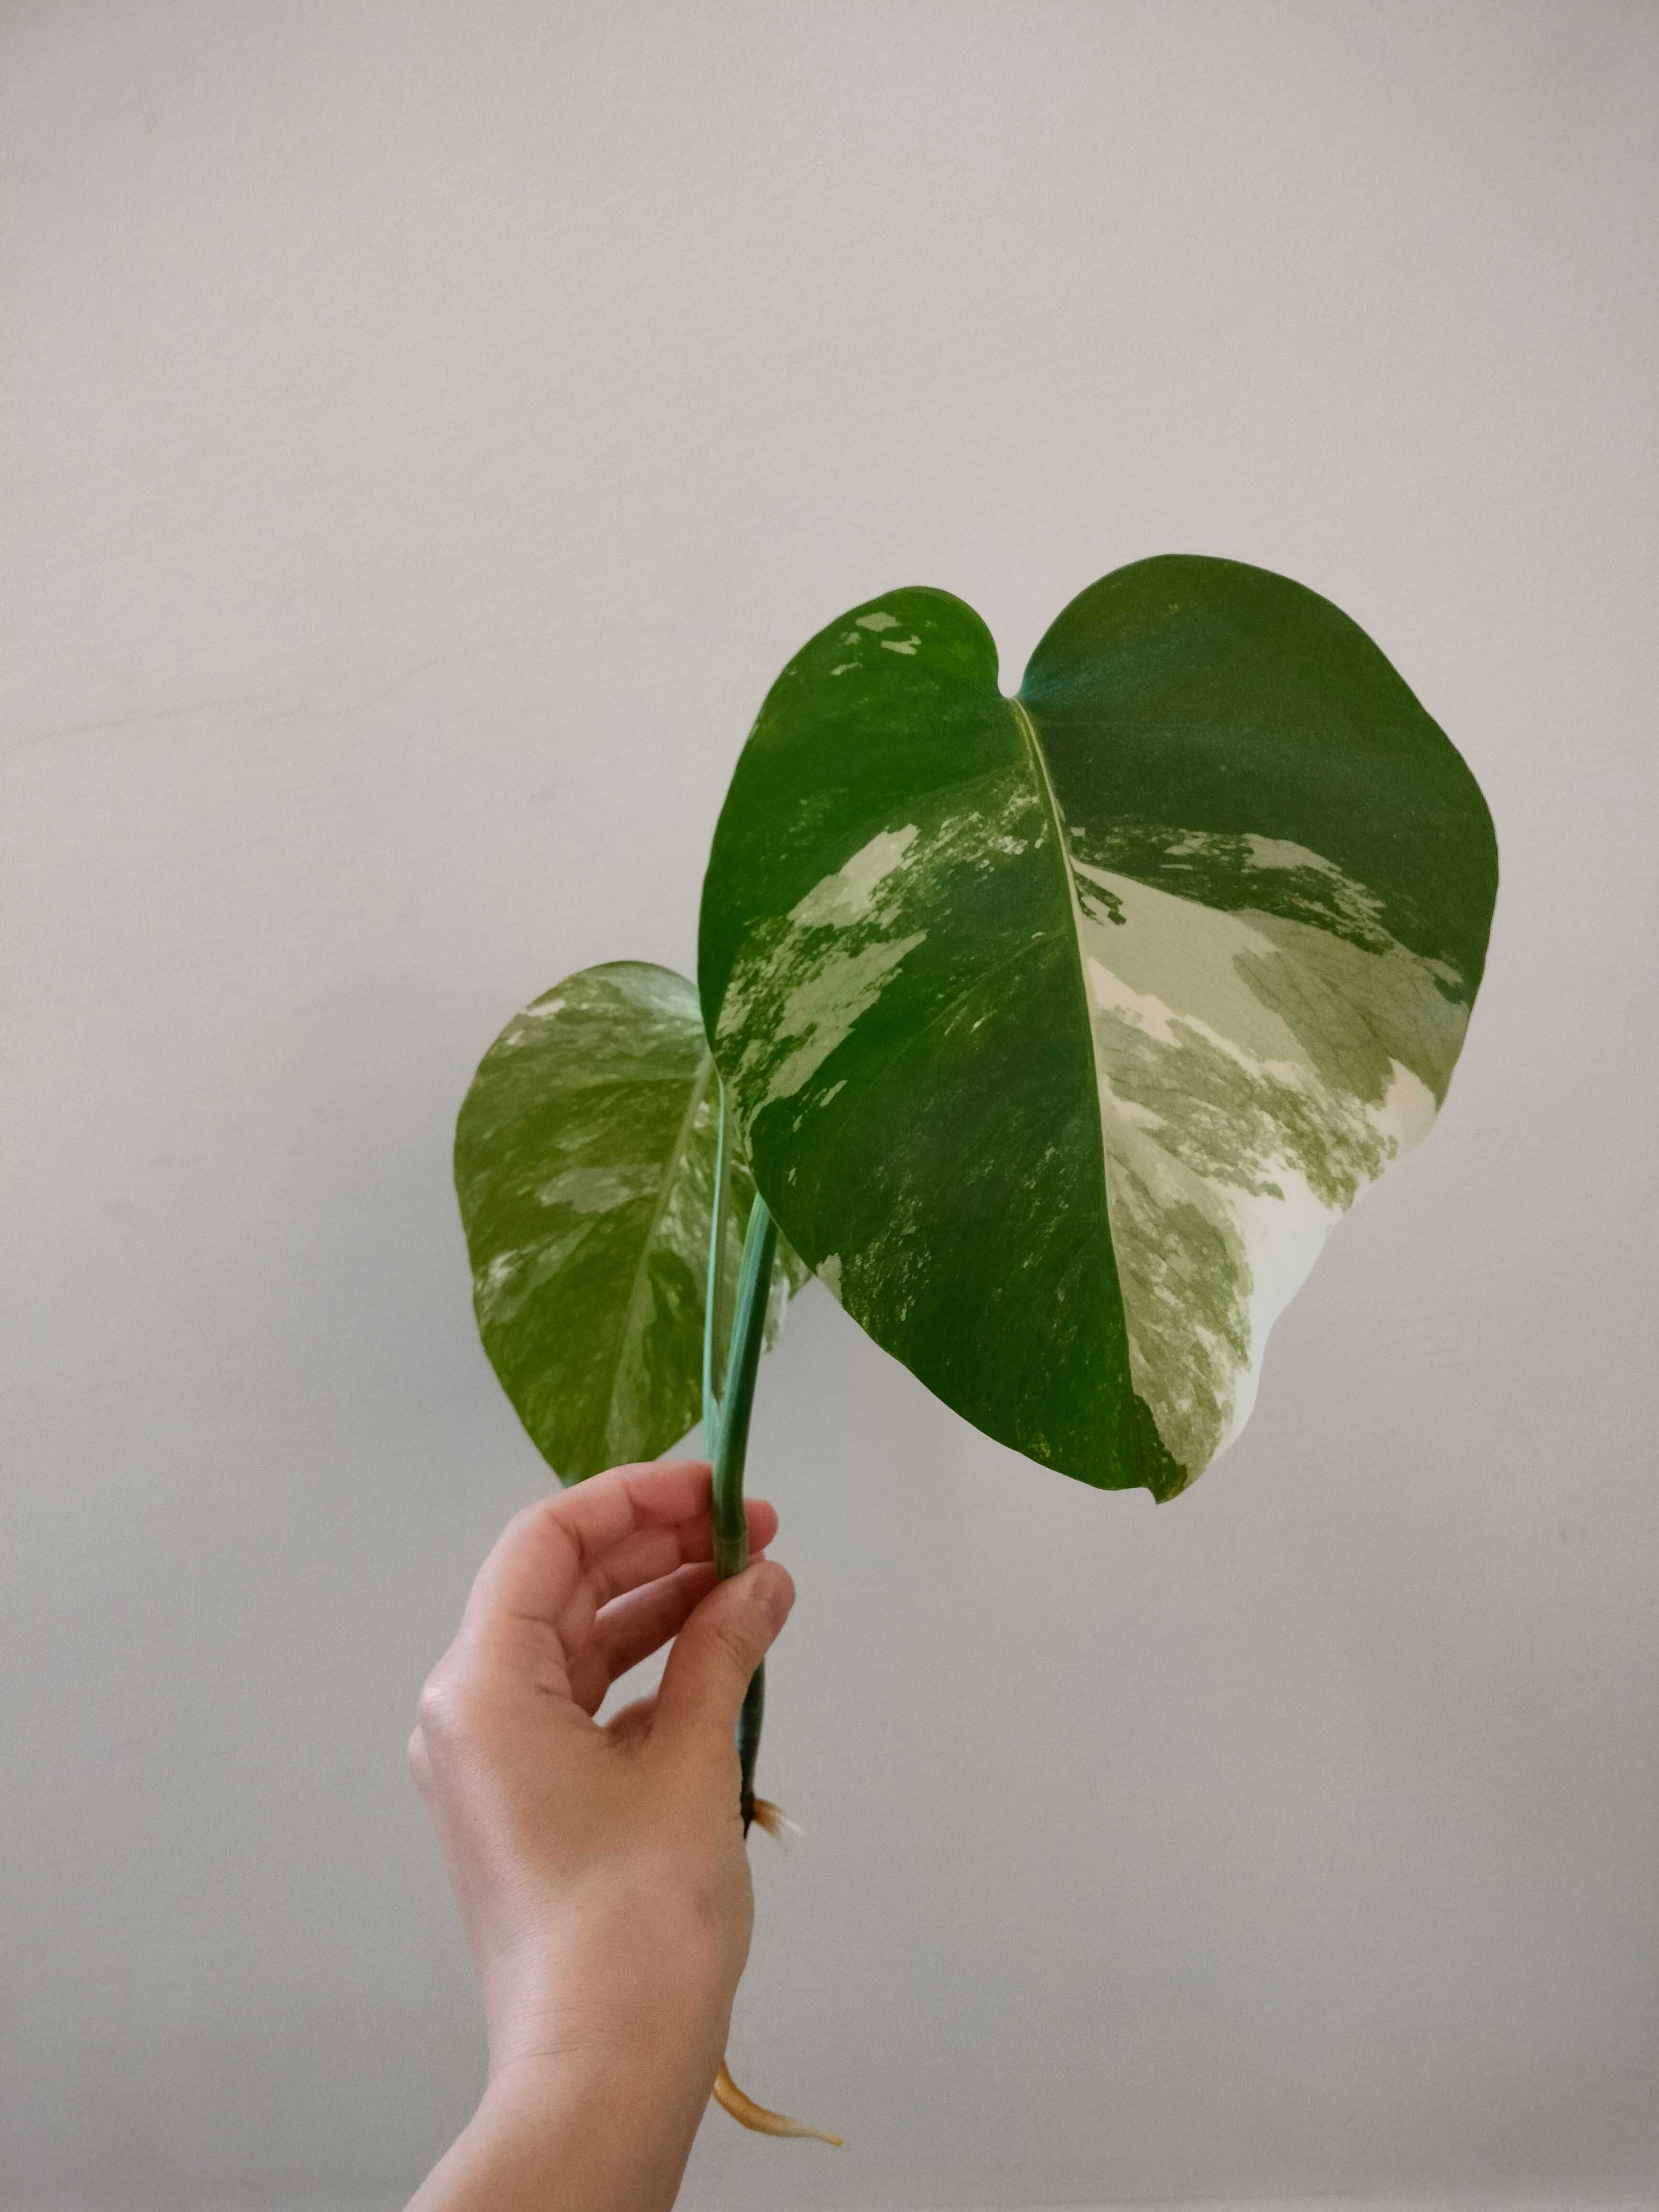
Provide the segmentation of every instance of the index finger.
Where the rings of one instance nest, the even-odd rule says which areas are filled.
[[[514,1619],[556,1623],[591,1565],[615,1547],[641,1531],[675,1525],[708,1512],[711,1473],[706,1460],[631,1464],[614,1468],[523,1509],[508,1524],[477,1572],[463,1620],[464,1632]]]

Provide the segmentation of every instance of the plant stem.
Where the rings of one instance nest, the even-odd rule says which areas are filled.
[[[729,1183],[727,1113],[724,1085],[716,1073],[718,1100],[717,1136],[710,1209],[710,1231],[706,1286],[702,1355],[702,1420],[705,1448],[712,1461],[716,1449],[720,1408],[715,1377],[720,1349],[720,1321],[724,1301],[724,1258]]]
[[[748,1543],[743,1482],[752,1401],[761,1352],[777,1237],[776,1224],[757,1191],[746,1229],[725,1382],[713,1451],[712,1510],[715,1571],[720,1580],[740,1572],[748,1565]],[[754,1776],[764,1703],[764,1666],[751,1679],[739,1721],[738,1746],[741,1769],[741,1807],[745,1833],[754,1816]]]

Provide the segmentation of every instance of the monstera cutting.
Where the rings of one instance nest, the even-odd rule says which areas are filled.
[[[714,834],[700,917],[697,981],[626,963],[574,975],[515,1018],[486,1056],[459,1118],[456,1170],[484,1346],[531,1434],[563,1480],[665,1449],[704,1418],[721,1572],[743,1565],[743,1459],[759,1352],[787,1293],[813,1273],[872,1338],[976,1427],[1039,1463],[1091,1485],[1176,1497],[1239,1431],[1255,1401],[1267,1335],[1344,1210],[1426,1133],[1444,1098],[1481,975],[1498,878],[1492,820],[1469,769],[1375,645],[1329,602],[1278,574],[1218,559],[1166,556],[1114,572],[1075,599],[1047,632],[1011,697],[985,624],[948,592],[908,587],[872,600],[818,633],[778,677],[743,750]],[[762,1690],[757,1679],[741,1735],[744,1821],[770,1814],[752,1792]]]

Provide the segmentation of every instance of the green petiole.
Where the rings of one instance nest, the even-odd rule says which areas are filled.
[[[724,1389],[716,1412],[714,1437],[711,1450],[714,1565],[720,1580],[744,1571],[748,1564],[748,1540],[743,1483],[752,1401],[761,1353],[778,1230],[763,1200],[757,1192],[749,1218],[738,1283]],[[764,1706],[764,1665],[757,1668],[749,1686],[739,1720],[738,1742],[741,1771],[741,1806],[745,1833],[755,1816],[754,1777]]]

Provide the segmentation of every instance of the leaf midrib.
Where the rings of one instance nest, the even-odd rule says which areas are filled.
[[[1084,956],[1081,907],[1066,842],[1065,820],[1048,770],[1037,730],[1022,701],[1017,696],[1006,698],[1035,772],[1053,830],[1057,862],[1064,880],[1070,917],[1081,1038],[1085,1055],[1086,1088],[1096,1106],[1090,1121],[1096,1156],[1101,1203],[1112,1268],[1126,1334],[1127,1322],[1121,1282],[1117,1280],[1115,1240],[1112,1236],[1100,1087]]]
[[[1095,1104],[1089,1123],[1097,1155],[1097,1178],[1115,1278],[1116,1256],[1112,1244],[1099,1087],[1085,977],[1083,971],[1079,901],[1066,854],[1064,819],[1048,776],[1035,727],[1020,700],[1005,696],[1033,768],[1053,833],[1058,860],[1065,881],[1085,1060],[1086,1091]],[[995,975],[1032,957],[1036,940],[1025,942],[933,1009],[927,1020],[908,1034],[883,1067],[857,1092],[855,1104],[861,1109],[884,1087],[918,1042]],[[856,1114],[852,1112],[818,1166],[821,1178],[831,1176],[832,1164],[850,1137]]]

